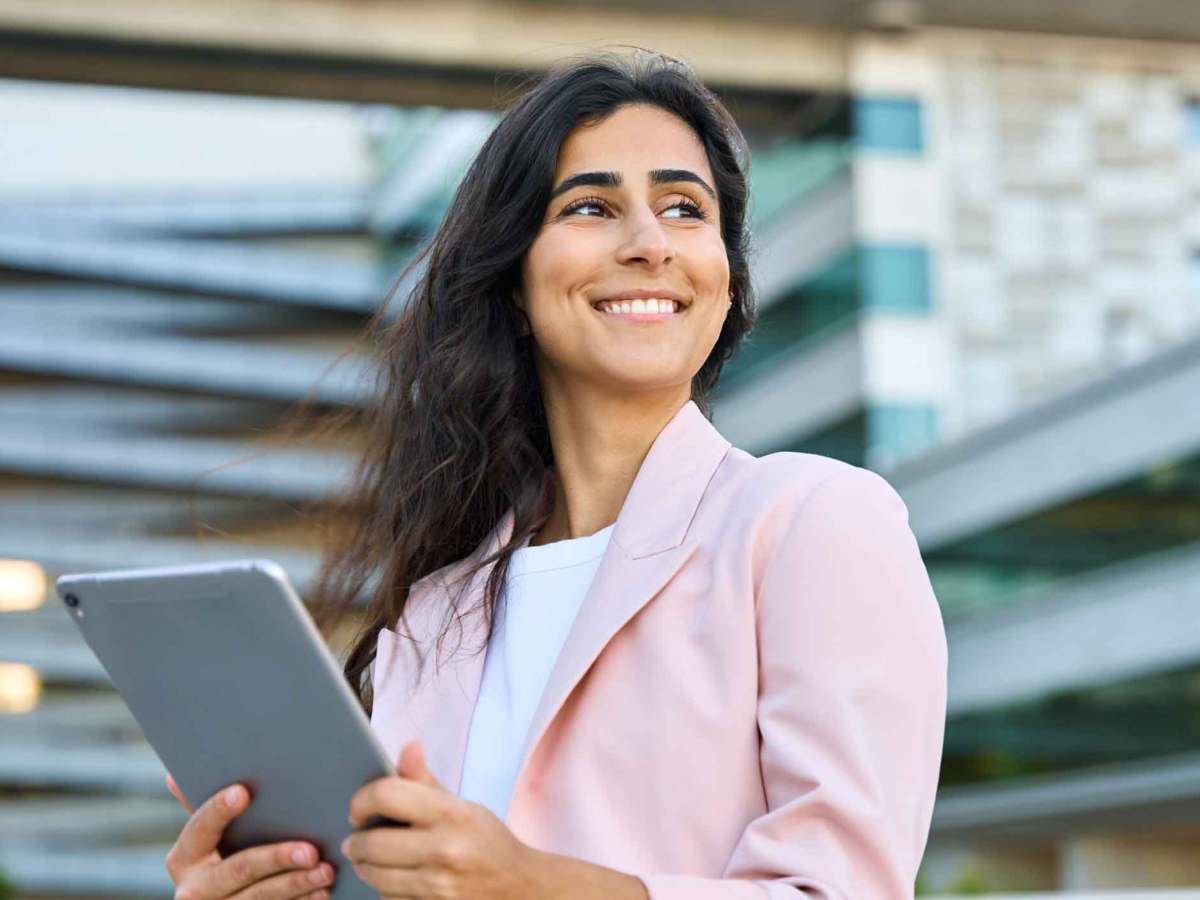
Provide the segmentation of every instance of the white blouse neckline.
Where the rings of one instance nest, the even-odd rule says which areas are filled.
[[[529,546],[532,534],[526,538],[513,554],[513,562],[518,564],[522,572],[538,572],[569,567],[591,561],[603,555],[611,534],[615,526],[615,522],[591,535],[556,541],[545,545]]]

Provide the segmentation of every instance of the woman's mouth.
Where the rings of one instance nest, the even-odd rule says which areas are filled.
[[[593,306],[600,314],[612,319],[630,322],[653,322],[669,320],[682,313],[686,307],[673,300],[661,298],[639,299],[628,301],[602,301]]]

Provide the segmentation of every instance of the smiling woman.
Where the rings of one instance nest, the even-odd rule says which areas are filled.
[[[318,622],[327,628],[363,599],[368,613],[344,669],[399,770],[360,789],[347,811],[358,831],[345,844],[356,874],[384,897],[570,898],[899,900],[910,896],[931,820],[945,715],[947,654],[942,620],[900,498],[879,475],[828,457],[787,451],[758,458],[732,445],[711,425],[708,394],[754,321],[746,220],[748,152],[739,128],[716,97],[678,60],[640,51],[632,55],[597,54],[561,63],[512,105],[478,152],[433,239],[412,266],[426,265],[393,322],[377,316],[368,334],[379,355],[379,389],[353,491],[342,500],[311,600]],[[409,828],[364,828],[374,814],[411,823]]]
[[[369,623],[347,659],[346,674],[370,710],[373,686],[362,679],[374,658],[377,634],[405,617],[409,592],[417,582],[474,552],[508,511],[514,532],[488,568],[489,586],[482,601],[491,622],[512,554],[526,538],[535,546],[560,536],[590,534],[613,521],[654,435],[689,400],[709,417],[708,397],[726,363],[753,325],[755,305],[748,264],[748,147],[734,119],[684,62],[640,49],[631,54],[596,53],[565,60],[513,103],[472,161],[436,234],[400,277],[424,264],[426,273],[400,301],[404,309],[389,326],[382,309],[367,331],[379,354],[379,392],[355,493],[342,503],[353,526],[334,533],[314,589],[314,609],[322,621],[334,621],[361,595],[372,572],[381,577],[369,600]],[[605,485],[604,494],[568,505],[564,481]]]

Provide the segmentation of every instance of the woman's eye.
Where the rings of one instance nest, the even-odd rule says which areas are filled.
[[[667,206],[666,211],[680,209],[684,211],[685,215],[673,215],[668,218],[685,218],[690,217],[704,220],[705,215],[702,209],[692,201],[680,201]],[[602,201],[590,199],[583,199],[564,209],[562,215],[566,216],[592,207],[603,212],[606,207]]]
[[[563,211],[567,214],[578,212],[583,209],[592,208],[597,209],[601,209],[601,204],[594,201],[583,201]]]
[[[689,216],[701,219],[706,218],[703,210],[697,205],[690,201],[680,201],[668,207],[668,210],[675,209],[683,209]],[[680,218],[679,215],[674,218]]]

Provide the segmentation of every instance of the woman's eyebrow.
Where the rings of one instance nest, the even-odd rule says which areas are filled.
[[[620,173],[595,171],[575,174],[563,180],[552,192],[550,198],[552,200],[563,193],[580,186],[618,187],[624,182]],[[678,182],[690,182],[701,186],[715,201],[716,195],[713,189],[699,176],[690,170],[682,169],[657,169],[649,171],[650,184],[662,184]]]
[[[650,170],[650,184],[664,184],[678,182],[689,182],[697,184],[704,189],[711,199],[716,200],[715,192],[702,178],[692,171],[684,169],[668,169]]]

